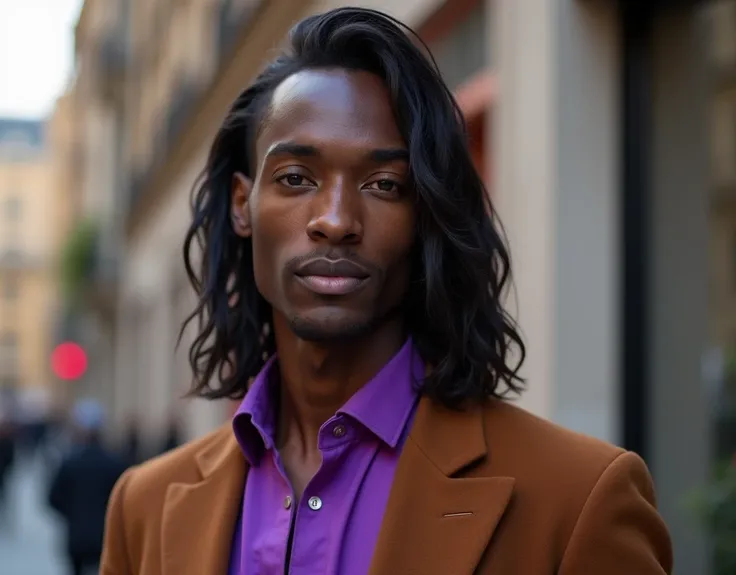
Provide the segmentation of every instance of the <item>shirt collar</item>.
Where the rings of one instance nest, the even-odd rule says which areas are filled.
[[[395,356],[368,382],[355,393],[338,412],[354,418],[390,447],[395,448],[398,444],[414,406],[417,395],[417,387],[424,375],[424,365],[410,338]]]
[[[273,448],[275,433],[275,411],[276,399],[271,381],[277,376],[278,368],[277,359],[274,354],[267,362],[250,385],[244,398],[234,415],[233,422],[233,427],[236,438],[246,458],[251,465],[257,465],[264,451]]]
[[[416,402],[418,384],[424,376],[424,363],[409,338],[399,351],[376,375],[354,394],[338,412],[353,418],[387,445],[394,448],[398,445]],[[266,364],[254,380],[235,414],[233,421],[234,432],[244,454],[251,465],[257,465],[264,452],[274,447],[276,402],[274,392],[278,370],[277,359],[275,355]]]

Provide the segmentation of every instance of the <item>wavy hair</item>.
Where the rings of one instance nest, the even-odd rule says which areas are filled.
[[[303,19],[290,32],[288,46],[234,102],[216,136],[205,168],[192,192],[193,220],[184,240],[185,270],[198,296],[198,304],[183,325],[180,337],[189,323],[198,320],[199,331],[190,348],[189,359],[193,373],[191,394],[208,398],[241,398],[266,359],[276,351],[273,335],[263,328],[271,321],[271,307],[255,288],[251,241],[237,236],[231,224],[231,181],[237,171],[253,179],[254,140],[274,89],[289,76],[303,69],[336,68],[366,71],[378,75],[388,88],[400,132],[408,146],[411,178],[416,190],[417,240],[405,310],[405,323],[422,358],[434,368],[421,383],[421,392],[453,409],[486,398],[521,392],[525,384],[518,374],[526,352],[517,327],[503,307],[504,292],[510,280],[510,257],[486,190],[472,162],[464,120],[426,45],[406,26],[389,16],[369,9],[341,8]]]

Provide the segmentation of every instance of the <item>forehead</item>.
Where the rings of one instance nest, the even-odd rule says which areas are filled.
[[[298,141],[317,145],[328,142],[347,147],[366,145],[372,147],[403,146],[402,138],[396,123],[388,91],[380,78],[367,72],[331,69],[327,70],[305,70],[291,76],[282,82],[274,92],[270,105],[259,134],[256,147],[258,155],[261,159],[265,150],[278,141]]]

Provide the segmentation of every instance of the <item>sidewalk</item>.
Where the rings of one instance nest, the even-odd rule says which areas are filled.
[[[42,469],[36,462],[21,461],[10,483],[11,511],[11,521],[8,527],[0,522],[0,575],[66,575],[65,565],[57,553],[59,536],[58,523],[45,506],[46,487]]]

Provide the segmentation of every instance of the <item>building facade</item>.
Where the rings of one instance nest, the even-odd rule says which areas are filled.
[[[56,155],[64,158],[67,166],[63,182],[67,189],[68,223],[69,229],[64,250],[76,250],[75,258],[83,260],[83,277],[76,278],[74,294],[66,294],[65,306],[54,330],[55,341],[70,340],[81,344],[85,349],[88,361],[87,371],[81,379],[66,383],[67,398],[94,397],[113,407],[114,351],[119,263],[124,245],[122,240],[128,172],[124,158],[128,131],[125,126],[124,109],[128,87],[125,81],[128,46],[128,17],[126,1],[89,0],[84,2],[75,31],[75,71],[64,103],[73,119],[65,142],[60,143]]]
[[[56,269],[56,246],[59,240],[63,223],[61,216],[62,203],[56,196],[53,189],[54,165],[50,151],[49,131],[46,122],[5,118],[0,118],[0,387],[20,394],[50,394],[54,383],[50,368],[51,339],[49,327],[53,322],[58,306],[58,295]]]
[[[736,178],[736,112],[734,106],[736,15],[733,0],[677,2],[590,0],[367,0],[357,4],[385,10],[417,29],[436,55],[438,64],[466,114],[476,166],[486,179],[510,242],[516,288],[508,301],[524,332],[529,357],[522,372],[530,384],[519,405],[553,421],[638,451],[647,459],[657,484],[661,508],[675,540],[677,574],[708,573],[708,544],[682,504],[689,491],[706,481],[717,455],[736,448],[723,434],[714,412],[729,384],[728,357],[735,341],[733,188]],[[171,409],[183,414],[189,437],[200,435],[226,420],[230,405],[177,399],[188,386],[189,372],[184,353],[191,334],[185,334],[180,351],[175,351],[179,325],[194,303],[183,273],[180,246],[190,218],[189,194],[225,112],[300,17],[344,4],[337,0],[183,0],[179,2],[119,0],[114,11],[93,18],[99,0],[86,1],[78,33],[88,39],[77,83],[98,86],[94,102],[116,101],[90,116],[86,147],[111,156],[88,161],[89,189],[111,194],[105,207],[123,223],[109,241],[117,262],[108,327],[107,396],[118,427],[136,413],[151,441],[160,433]],[[85,63],[101,60],[117,63],[113,68],[88,65],[85,79]]]

